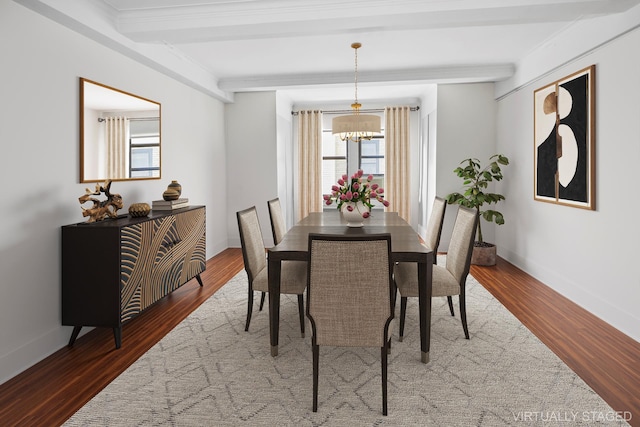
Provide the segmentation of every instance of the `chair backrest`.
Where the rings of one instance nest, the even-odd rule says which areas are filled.
[[[479,218],[475,209],[459,206],[446,258],[446,268],[456,279],[460,284],[465,279],[469,271],[476,230]]]
[[[387,340],[389,324],[394,315],[391,309],[392,282],[391,239],[389,234],[379,234],[350,236],[346,235],[324,235],[311,233],[309,237],[309,251],[307,297],[307,313],[313,329],[313,336],[317,345],[372,347],[383,347]]]
[[[253,280],[262,269],[266,267],[266,260],[264,243],[255,205],[253,207],[237,212],[237,217],[243,257],[246,272],[247,272],[249,283],[253,283]]]
[[[280,202],[279,197],[268,201],[268,207],[270,218],[272,232],[274,244],[277,245],[283,238],[287,230],[286,229],[285,221]]]
[[[445,214],[447,204],[444,198],[436,196],[434,200],[431,214],[428,221],[426,232],[426,245],[434,251],[434,260],[436,259],[437,252],[441,236]]]

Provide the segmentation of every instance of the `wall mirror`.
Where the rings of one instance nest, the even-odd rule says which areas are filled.
[[[99,182],[108,179],[115,181],[153,179],[161,179],[161,104],[84,78],[80,78],[80,182]]]

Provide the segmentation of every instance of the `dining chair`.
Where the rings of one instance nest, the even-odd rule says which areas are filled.
[[[309,238],[309,253],[307,300],[307,316],[310,320],[312,332],[313,374],[313,411],[317,413],[318,403],[319,354],[319,346],[376,347],[381,348],[382,391],[382,413],[387,416],[387,355],[389,348],[389,333],[393,316],[391,304],[392,294],[395,290],[393,286],[391,254],[391,234],[351,235],[331,235],[310,233]]]
[[[267,202],[274,245],[279,244],[282,240],[286,232],[286,226],[284,216],[279,198],[275,198]],[[259,309],[262,310],[263,308],[265,297],[265,293],[262,293],[261,298]]]
[[[427,223],[425,243],[428,247],[432,249],[434,254],[433,259],[434,264],[437,264],[437,254],[443,226],[447,204],[444,198],[436,196],[433,203],[431,214]],[[447,296],[447,298],[450,310],[452,316],[454,316],[453,302],[451,296]],[[406,311],[407,298],[401,298],[401,313]],[[405,316],[400,316],[400,329],[404,331]],[[395,302],[397,291],[394,295],[394,310],[395,308]],[[402,341],[403,337],[399,335],[399,341]]]
[[[432,297],[436,297],[458,295],[460,308],[461,320],[466,340],[469,336],[466,315],[465,289],[466,279],[469,272],[472,252],[478,220],[478,216],[475,209],[459,206],[446,258],[445,266],[434,265],[432,279]],[[395,266],[394,275],[394,280],[401,297],[401,305],[399,339],[401,342],[404,332],[404,319],[406,315],[406,297],[418,297],[418,272],[416,263],[399,263]]]
[[[243,260],[249,283],[248,296],[248,305],[245,332],[249,329],[252,313],[254,291],[268,292],[268,272],[264,242],[255,206],[236,212],[242,249]],[[283,261],[281,268],[281,286],[280,293],[285,294],[296,294],[298,298],[298,305],[302,338],[305,333],[304,305],[303,294],[307,284],[307,267],[305,261]]]
[[[286,227],[284,216],[279,198],[275,198],[267,202],[270,219],[274,245],[279,244],[282,240],[287,230]]]

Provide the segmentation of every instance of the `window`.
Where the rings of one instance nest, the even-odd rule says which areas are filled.
[[[332,186],[335,185],[338,179],[348,172],[347,165],[347,144],[340,140],[340,138],[331,134],[331,129],[323,130],[322,151],[322,194],[330,194]]]
[[[323,126],[322,153],[323,157],[322,164],[322,194],[331,194],[331,188],[344,173],[349,176],[353,175],[358,169],[362,169],[365,175],[373,174],[375,183],[384,188],[385,162],[385,145],[384,130],[369,141],[365,140],[358,143],[341,141],[339,137],[331,133],[331,121],[334,115],[325,113]]]
[[[362,169],[365,175],[373,174],[375,183],[384,188],[385,162],[385,140],[383,135],[378,135],[367,141],[362,141],[359,143],[360,149],[360,169]]]
[[[130,176],[131,178],[160,177],[160,143],[159,120],[132,119],[130,122],[130,142],[129,146],[130,152]]]

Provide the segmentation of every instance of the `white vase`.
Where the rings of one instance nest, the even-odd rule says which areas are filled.
[[[360,201],[356,202],[346,202],[342,204],[341,210],[343,217],[347,222],[347,226],[352,227],[362,227],[364,224],[364,219],[362,215],[365,212],[369,212],[369,208]],[[348,206],[352,206],[353,210],[349,211]]]

